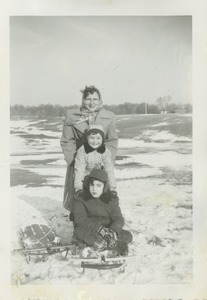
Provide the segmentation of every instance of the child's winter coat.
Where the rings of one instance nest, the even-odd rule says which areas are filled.
[[[75,159],[74,174],[74,186],[75,190],[82,190],[83,188],[83,181],[85,176],[90,174],[93,168],[100,169],[104,169],[108,175],[109,189],[111,190],[115,190],[116,188],[116,182],[114,172],[114,168],[111,156],[111,152],[105,145],[101,145],[98,149],[94,149],[87,144],[89,143],[85,143],[84,145],[80,147],[77,151],[77,154]]]
[[[105,185],[103,194],[98,199],[92,197],[89,191],[89,176],[86,176],[84,180],[84,194],[82,198],[77,198],[74,202],[74,212],[75,222],[74,237],[84,241],[89,246],[94,244],[97,239],[99,235],[99,231],[102,227],[106,227],[112,229],[118,234],[121,232],[124,225],[124,219],[122,215],[121,210],[119,206],[119,200],[117,196],[113,197],[109,190],[108,183],[107,181]]]

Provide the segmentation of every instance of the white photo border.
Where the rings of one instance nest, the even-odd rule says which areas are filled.
[[[70,0],[58,1],[54,0],[18,1],[12,0],[8,3],[1,3],[0,46],[0,54],[1,66],[0,75],[1,99],[0,103],[1,139],[0,174],[1,200],[1,223],[0,229],[1,233],[0,260],[1,265],[0,280],[1,284],[0,299],[31,300],[51,300],[55,299],[68,300],[139,300],[179,300],[207,300],[207,287],[206,283],[207,273],[207,176],[206,166],[207,152],[207,136],[206,131],[207,121],[207,90],[206,86],[207,70],[207,1],[201,0],[164,0],[127,1],[121,0]],[[193,261],[194,265],[193,283],[184,285],[98,285],[94,284],[62,286],[49,285],[11,286],[10,281],[10,215],[9,180],[9,80],[9,16],[95,16],[131,16],[168,16],[187,15],[192,16],[193,22],[193,145],[193,205],[194,209],[193,220],[194,236],[193,241],[194,257]]]

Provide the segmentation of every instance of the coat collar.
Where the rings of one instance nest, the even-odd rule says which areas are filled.
[[[108,111],[107,111],[103,109],[99,111],[96,118],[95,124],[99,124],[103,125],[103,120],[106,119],[111,119],[111,116]],[[88,129],[88,123],[84,120],[83,122],[77,123],[73,125],[74,127],[83,133]]]
[[[71,126],[73,126],[81,132],[83,133],[88,129],[88,125],[86,120],[85,117],[81,117],[82,115],[80,108],[78,109],[73,109],[68,111],[66,117],[65,124]],[[111,114],[110,112],[105,110],[106,109],[102,109],[98,112],[95,124],[102,124],[101,120],[104,119],[111,119]]]
[[[103,154],[105,152],[106,148],[104,144],[103,144],[96,149],[92,148],[87,142],[86,144],[85,142],[84,147],[86,154],[87,154],[96,150],[98,153]]]

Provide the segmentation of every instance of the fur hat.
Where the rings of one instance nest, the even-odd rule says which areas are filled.
[[[88,177],[91,178],[98,180],[104,183],[106,183],[108,180],[108,176],[106,172],[104,171],[106,170],[100,169],[96,169],[94,168],[91,172]]]
[[[87,136],[91,134],[92,133],[99,133],[102,137],[104,141],[105,136],[104,138],[104,131],[102,125],[90,125],[88,128],[87,132]]]

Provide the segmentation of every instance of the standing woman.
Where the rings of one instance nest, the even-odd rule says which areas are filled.
[[[116,131],[115,122],[115,114],[102,108],[103,105],[100,93],[96,87],[92,86],[86,86],[84,90],[81,90],[82,94],[82,104],[80,108],[76,109],[72,109],[67,111],[64,123],[62,135],[60,142],[67,164],[67,170],[65,182],[63,206],[70,211],[70,220],[74,221],[73,220],[73,216],[74,186],[74,161],[77,149],[81,146],[86,142],[86,133],[89,126],[93,124],[102,125],[106,139],[105,144],[111,152],[112,162],[114,164],[117,151],[118,141],[118,136]]]

